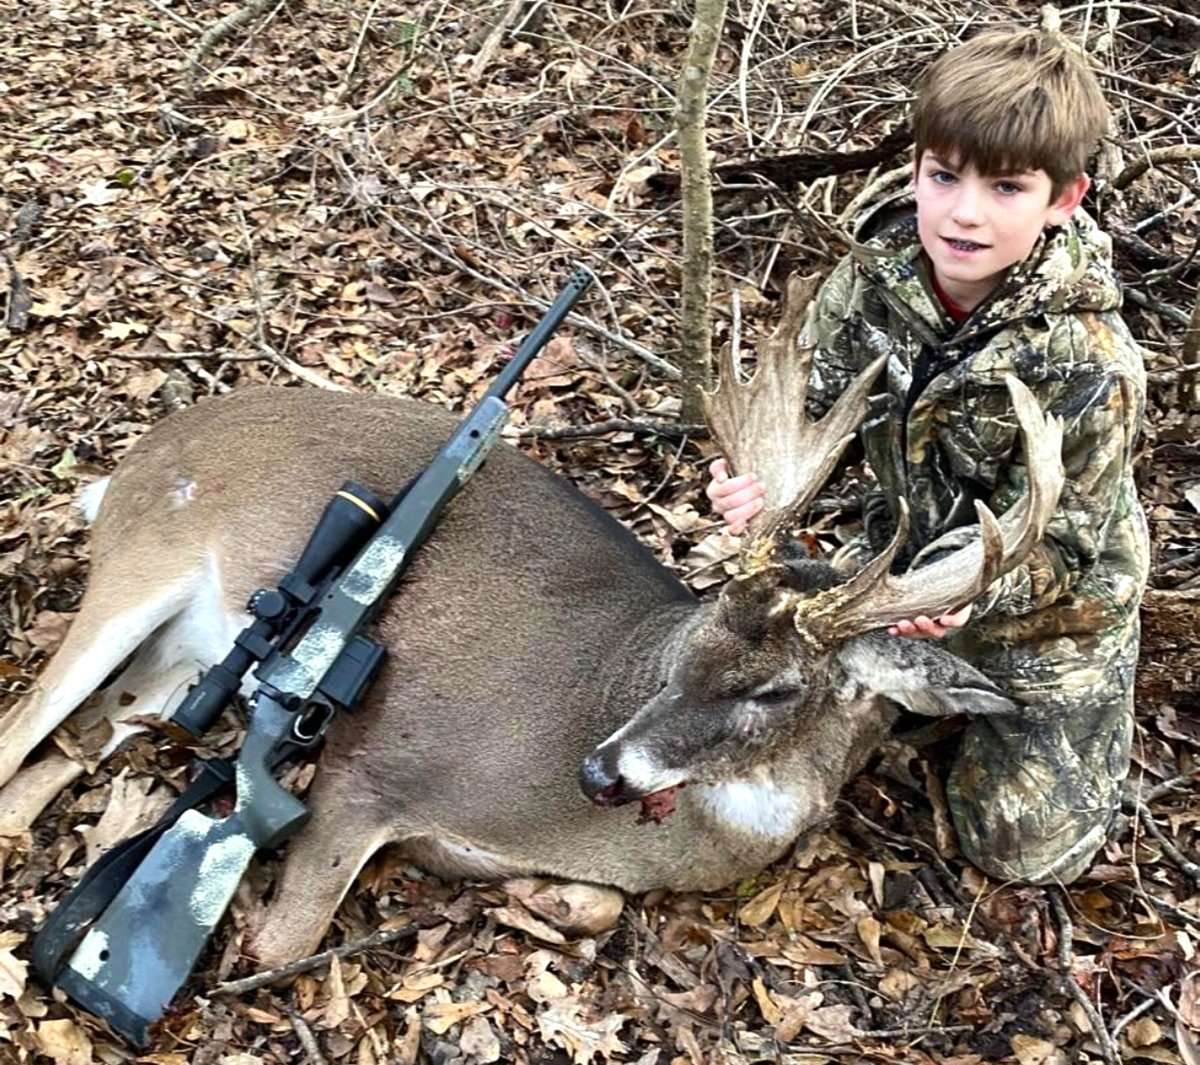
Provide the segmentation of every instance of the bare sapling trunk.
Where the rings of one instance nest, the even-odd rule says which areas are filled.
[[[681,290],[681,366],[683,385],[682,419],[689,424],[703,420],[702,391],[711,387],[711,297],[713,248],[711,179],[707,156],[705,124],[708,82],[726,11],[726,0],[695,0],[694,18],[689,33],[689,46],[677,87],[677,127],[680,147],[683,247]]]

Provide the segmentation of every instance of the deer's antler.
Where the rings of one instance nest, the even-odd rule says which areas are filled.
[[[1043,413],[1029,389],[1013,376],[1005,378],[1015,409],[1023,441],[1027,476],[1026,493],[998,520],[982,501],[975,502],[982,533],[979,540],[917,570],[896,576],[890,573],[891,563],[908,536],[907,509],[902,500],[897,530],[889,546],[846,583],[797,602],[796,625],[802,631],[822,640],[843,639],[920,615],[937,616],[970,602],[995,580],[1021,562],[1042,536],[1057,506],[1064,479],[1061,457],[1063,427],[1061,419]]]
[[[742,382],[738,362],[730,350],[722,356],[718,389],[704,395],[705,416],[712,434],[729,460],[732,474],[753,472],[765,486],[764,509],[753,519],[742,555],[743,570],[750,573],[765,568],[792,522],[800,515],[823,484],[866,413],[868,392],[886,357],[879,357],[856,377],[821,421],[810,423],[804,413],[813,348],[797,343],[805,314],[818,283],[817,277],[789,279],[779,326],[759,347],[756,371],[749,381]]]

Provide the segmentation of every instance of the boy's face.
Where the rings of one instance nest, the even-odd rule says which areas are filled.
[[[1009,267],[1027,257],[1044,228],[1067,222],[1089,186],[1089,179],[1081,174],[1051,201],[1052,181],[1044,169],[1002,176],[983,176],[972,163],[962,164],[927,151],[917,160],[915,182],[919,238],[943,290],[965,309],[973,309],[991,293]]]

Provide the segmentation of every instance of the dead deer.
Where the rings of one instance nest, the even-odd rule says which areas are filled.
[[[712,601],[700,602],[623,527],[563,480],[511,448],[499,448],[450,508],[376,626],[391,652],[363,707],[331,728],[308,799],[314,817],[294,841],[254,948],[263,964],[277,964],[314,950],[363,864],[385,843],[401,844],[411,860],[438,875],[495,878],[539,874],[641,891],[714,889],[762,869],[829,811],[840,789],[885,735],[899,706],[927,715],[1012,710],[1009,699],[975,669],[933,644],[885,636],[879,629],[901,617],[938,614],[966,602],[1020,559],[1041,536],[1061,490],[1061,423],[1042,415],[1027,389],[1009,381],[1030,476],[1027,495],[998,520],[981,506],[982,541],[909,575],[889,572],[906,534],[904,519],[889,549],[843,584],[823,564],[789,564],[782,547],[862,418],[879,361],[864,371],[825,418],[813,425],[804,418],[810,352],[797,342],[805,297],[796,289],[748,384],[729,357],[708,407],[711,428],[735,469],[753,469],[766,483],[768,506],[744,540],[739,572]],[[139,441],[112,476],[94,521],[90,584],[69,634],[33,689],[0,726],[0,832],[22,832],[51,797],[83,770],[56,751],[21,769],[27,757],[121,665],[124,671],[79,713],[114,723],[106,755],[135,727],[124,719],[171,707],[197,672],[222,656],[244,623],[247,596],[283,575],[332,491],[347,477],[387,496],[419,469],[455,422],[446,412],[402,399],[301,389],[254,389],[208,401],[166,419]],[[653,821],[639,824],[639,801]]]

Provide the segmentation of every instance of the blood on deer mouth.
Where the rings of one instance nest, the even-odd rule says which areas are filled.
[[[680,790],[684,787],[686,783],[681,783],[648,794],[641,797],[641,809],[637,823],[642,824],[652,823],[661,824],[664,819],[674,811],[676,798]]]

